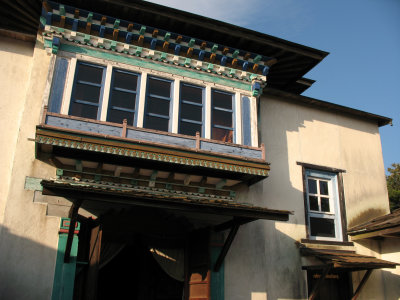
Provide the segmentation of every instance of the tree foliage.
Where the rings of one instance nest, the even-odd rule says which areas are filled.
[[[400,163],[393,163],[390,168],[388,168],[389,175],[387,175],[387,183],[391,212],[392,210],[400,208]]]

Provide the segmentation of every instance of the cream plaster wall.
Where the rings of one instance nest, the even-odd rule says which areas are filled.
[[[1,120],[3,128],[9,128],[13,131],[6,134],[3,129],[1,135],[2,145],[8,144],[6,148],[2,150],[2,158],[1,162],[11,173],[6,179],[9,184],[9,189],[5,203],[2,224],[3,229],[0,236],[0,299],[49,299],[51,295],[58,238],[59,218],[46,216],[46,205],[33,203],[33,191],[28,191],[24,189],[25,176],[29,176],[45,178],[54,177],[55,173],[54,168],[35,159],[35,127],[39,122],[43,106],[43,99],[51,58],[44,50],[42,38],[38,36],[39,40],[34,47],[12,40],[8,41],[2,40],[1,49],[9,49],[6,53],[0,52],[1,63],[5,65],[9,74],[3,75],[1,82],[2,86],[1,92],[2,114],[11,125],[4,126],[5,120]],[[13,111],[18,109],[18,114]]]
[[[365,220],[388,213],[389,209],[378,125],[371,122],[286,101],[269,96],[261,99],[260,113],[261,119],[261,142],[265,143],[267,159],[271,164],[270,177],[250,187],[249,191],[240,193],[239,200],[275,209],[287,209],[293,211],[288,222],[257,221],[241,227],[226,259],[226,277],[225,286],[226,300],[251,299],[253,293],[265,293],[268,299],[307,299],[306,272],[301,270],[301,259],[295,242],[306,237],[302,168],[296,162],[300,162],[346,170],[343,176],[346,206],[347,222],[353,225]],[[374,272],[368,292],[360,299],[384,299],[383,292],[382,272]],[[358,247],[360,251],[367,252],[379,257],[378,248]],[[354,278],[354,283],[358,284],[359,278]],[[247,279],[238,283],[238,278]]]
[[[33,44],[3,37],[0,36],[0,63],[1,67],[0,78],[0,113],[2,117],[0,119],[0,147],[1,151],[0,162],[0,224],[3,224],[4,213],[11,175],[12,165],[18,134],[19,127],[29,79],[32,61],[33,51]]]

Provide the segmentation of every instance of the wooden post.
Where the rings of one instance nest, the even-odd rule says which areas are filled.
[[[79,208],[82,202],[82,200],[75,200],[72,205],[69,213],[70,223],[67,240],[64,257],[64,263],[69,263],[70,261],[70,255],[73,237],[75,229],[75,225],[77,221],[78,213]]]
[[[328,274],[332,267],[333,266],[329,265],[323,271],[321,275],[321,276],[317,282],[314,286],[310,295],[308,299],[310,300],[314,300],[317,296],[319,292],[321,285],[325,278],[327,274]]]
[[[43,126],[46,122],[46,118],[48,110],[48,106],[46,105],[45,104],[43,111],[41,123]]]
[[[200,148],[200,134],[197,130],[196,135],[196,150],[199,150]]]
[[[359,296],[363,287],[370,276],[373,270],[374,269],[370,269],[368,270],[367,270],[363,277],[352,298],[352,300],[356,300]]]
[[[123,123],[122,136],[124,138],[126,138],[127,128],[127,119],[123,119]]]

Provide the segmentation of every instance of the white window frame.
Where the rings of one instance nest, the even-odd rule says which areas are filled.
[[[173,98],[170,113],[170,121],[169,132],[178,133],[179,111],[179,98],[181,82],[192,84],[204,88],[204,112],[203,116],[204,127],[204,131],[201,136],[211,140],[211,96],[212,90],[217,90],[233,94],[233,108],[234,112],[233,117],[234,136],[233,143],[238,144],[242,144],[242,120],[240,104],[243,97],[247,97],[251,99],[251,112],[250,116],[251,124],[251,146],[258,147],[257,124],[255,98],[251,96],[250,92],[241,89],[229,87],[211,82],[175,75],[146,68],[134,66],[113,61],[90,57],[85,55],[60,51],[58,56],[69,59],[68,68],[60,113],[68,116],[74,81],[76,66],[78,61],[100,65],[105,67],[105,76],[103,89],[99,101],[100,105],[99,110],[100,121],[106,121],[108,108],[108,104],[110,100],[111,79],[114,68],[125,70],[139,74],[137,110],[137,116],[135,123],[137,127],[143,128],[144,112],[146,105],[146,87],[149,76],[164,78],[172,81],[173,92],[172,93]]]
[[[317,170],[313,169],[306,169],[305,174],[306,206],[307,210],[306,213],[308,233],[308,238],[311,240],[334,241],[343,241],[342,220],[341,216],[338,179],[338,174],[330,172]],[[319,181],[324,181],[328,182],[329,200],[329,212],[323,212],[321,209],[320,190],[319,184],[317,184],[317,194],[311,194],[311,196],[317,196],[318,200],[319,210],[311,210],[309,200],[310,195],[308,183],[308,179],[315,179]],[[310,218],[314,218],[329,219],[334,220],[335,237],[329,237],[313,236],[311,233],[311,227]]]

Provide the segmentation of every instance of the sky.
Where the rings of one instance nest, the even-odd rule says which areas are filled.
[[[386,170],[393,163],[400,163],[400,0],[333,0],[329,1],[313,0],[197,0],[152,0],[152,2],[194,13],[254,30],[331,53],[304,77],[317,80],[303,95],[388,117],[393,119],[393,125],[382,126],[380,130],[384,161]]]

